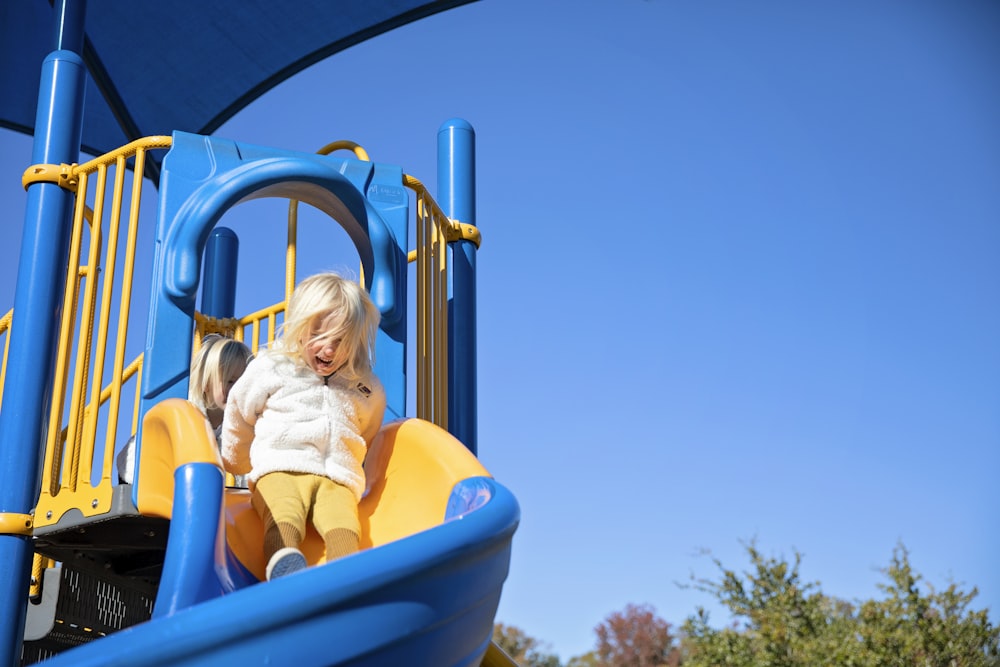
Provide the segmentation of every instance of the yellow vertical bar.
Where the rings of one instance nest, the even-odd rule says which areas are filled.
[[[448,357],[447,338],[448,326],[447,307],[448,291],[447,268],[447,243],[441,227],[442,220],[436,215],[435,226],[436,282],[436,300],[434,332],[435,340],[435,381],[436,424],[444,429],[448,429],[447,379]]]
[[[43,573],[46,568],[52,567],[54,561],[50,558],[41,555],[36,552],[33,557],[29,595],[30,598],[38,598],[42,593],[42,581]]]
[[[102,468],[102,479],[110,482],[120,409],[122,382],[130,309],[135,256],[145,157],[145,150],[138,149],[135,156],[126,241],[125,256],[119,305],[118,334],[116,340],[113,373],[114,381],[111,388],[107,433],[104,451],[105,459]],[[120,157],[118,169],[125,171],[125,159]],[[115,211],[120,211],[121,199],[119,195]],[[116,213],[116,224],[120,224],[120,213]],[[123,180],[120,189],[124,188]]]
[[[78,175],[78,186],[74,211],[70,253],[68,258],[66,282],[55,371],[42,481],[42,494],[56,495],[60,487],[59,474],[62,467],[63,453],[63,444],[61,440],[62,415],[65,404],[67,379],[71,349],[72,328],[75,323],[79,291],[79,271],[85,204],[85,195],[87,188],[88,176],[85,172]]]
[[[94,210],[91,228],[92,232],[85,280],[84,303],[80,310],[81,319],[77,346],[76,363],[71,401],[70,418],[66,441],[69,448],[69,462],[63,473],[64,485],[75,491],[77,486],[86,407],[83,400],[87,393],[87,384],[90,368],[90,359],[93,341],[93,325],[99,274],[100,270],[99,262],[102,240],[100,230],[102,226],[107,172],[107,166],[102,164],[98,168],[98,177],[94,197]]]
[[[116,158],[115,172],[109,221],[109,235],[104,265],[103,291],[100,300],[100,309],[97,326],[96,354],[91,381],[91,396],[82,430],[82,443],[89,444],[80,449],[80,468],[88,473],[92,470],[98,418],[100,411],[102,390],[104,385],[103,374],[108,344],[108,336],[113,288],[115,280],[120,221],[125,172],[125,157],[121,155]],[[121,375],[120,371],[112,376],[112,395],[115,395],[115,388],[120,386]],[[108,433],[113,436],[116,425],[110,414],[107,426]],[[117,419],[117,411],[112,402],[113,417]],[[95,280],[95,295],[97,285]],[[120,330],[120,339],[123,334]]]
[[[297,221],[298,200],[290,200],[289,205],[286,254],[285,303],[289,300],[295,285],[296,274]]]
[[[417,365],[418,369],[417,390],[417,414],[421,419],[432,420],[430,401],[432,397],[430,390],[431,373],[429,348],[431,340],[430,333],[429,304],[431,268],[430,263],[430,227],[428,223],[426,206],[422,193],[417,197],[417,296]]]
[[[435,424],[439,424],[438,386],[439,382],[437,360],[438,342],[437,338],[438,330],[439,302],[439,280],[437,251],[438,253],[437,241],[438,231],[436,221],[433,216],[433,210],[429,211],[429,253],[430,271],[428,304],[429,308],[429,347],[428,354],[429,366],[431,419]]]

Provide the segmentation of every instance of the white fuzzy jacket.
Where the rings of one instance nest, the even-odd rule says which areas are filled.
[[[373,372],[351,381],[337,373],[327,378],[322,377],[306,366],[297,364],[288,356],[268,350],[255,357],[229,393],[222,427],[221,452],[226,469],[233,474],[247,474],[248,481],[255,482],[267,473],[278,471],[308,473],[325,476],[351,489],[359,501],[366,486],[362,465],[368,448],[381,426],[386,405],[385,390]]]

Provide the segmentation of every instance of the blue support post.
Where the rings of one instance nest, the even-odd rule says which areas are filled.
[[[231,229],[224,227],[217,227],[211,232],[206,246],[204,276],[202,292],[202,313],[217,318],[232,318],[235,314],[235,296],[238,264],[239,242],[237,234]]]
[[[53,183],[35,183],[28,188],[10,341],[5,397],[0,423],[0,515],[27,515],[34,508],[39,492],[40,454],[44,441],[52,395],[51,385],[64,292],[74,195]],[[82,57],[86,0],[57,0],[54,50],[43,62],[39,88],[32,159],[33,164],[55,164],[79,162],[86,72]],[[33,551],[28,535],[4,533],[0,534],[0,563],[4,563],[4,576],[0,577],[0,665],[19,665]]]
[[[375,371],[384,385],[387,401],[385,421],[406,417],[406,340],[407,336],[406,295],[407,262],[405,250],[409,224],[409,197],[401,184],[403,180],[402,168],[395,166],[364,162],[371,170],[371,175],[354,181],[360,188],[367,182],[366,197],[369,205],[382,220],[393,237],[391,254],[394,258],[392,265],[395,312],[393,319],[383,317],[376,339],[376,364]],[[378,304],[381,296],[377,287],[372,295]],[[371,232],[377,232],[379,225],[370,225]],[[344,174],[352,177],[348,170]]]
[[[467,446],[473,454],[477,454],[477,409],[476,244],[469,240],[461,239],[450,244],[449,273],[450,286],[449,299],[449,421],[448,430]],[[475,190],[475,134],[471,124],[461,119],[450,119],[441,126],[438,133],[438,200],[444,212],[453,220],[464,224],[476,225]]]

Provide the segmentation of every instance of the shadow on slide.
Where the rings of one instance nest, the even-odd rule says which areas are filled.
[[[476,458],[447,432],[423,420],[408,419],[385,424],[368,455],[369,488],[361,504],[362,552],[325,564],[322,541],[311,528],[302,547],[313,568],[268,583],[263,580],[262,529],[245,490],[225,488],[214,439],[204,418],[189,402],[169,398],[151,409],[145,418],[137,487],[138,508],[143,515],[171,518],[165,561],[152,619],[59,655],[45,664],[81,667],[93,665],[292,665],[302,667],[325,665],[500,666],[515,664],[491,642],[494,618],[509,567],[512,538],[519,521],[519,506],[510,492],[492,479]]]

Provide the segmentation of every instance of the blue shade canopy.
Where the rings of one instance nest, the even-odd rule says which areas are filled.
[[[91,0],[87,5],[83,59],[88,67],[82,150],[96,156],[143,136],[167,135],[176,130],[208,135],[266,91],[311,65],[353,45],[407,23],[466,3],[470,0],[128,0]],[[33,135],[41,63],[55,45],[56,11],[47,0],[1,0],[0,5],[0,126]]]

